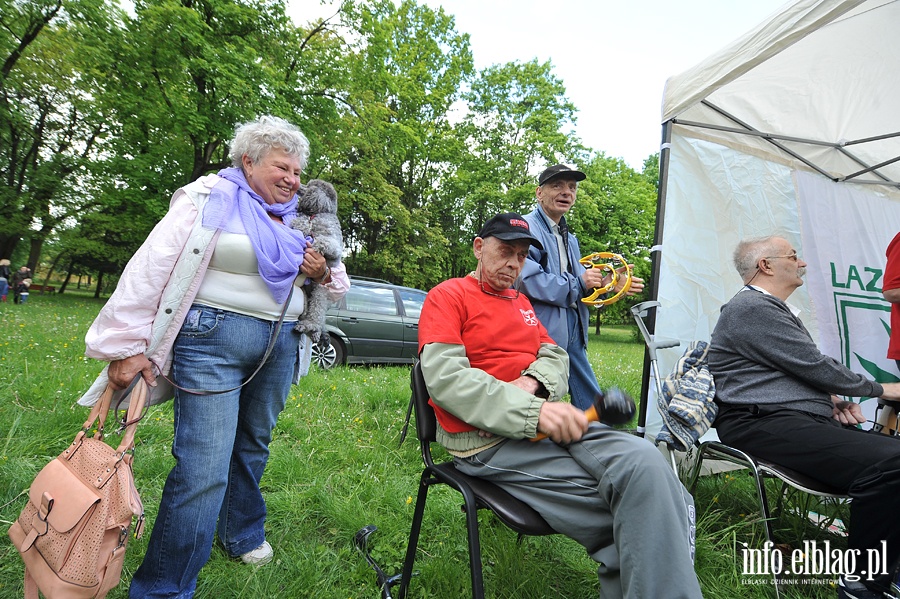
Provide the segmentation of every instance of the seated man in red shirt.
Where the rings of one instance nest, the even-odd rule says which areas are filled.
[[[556,531],[580,542],[599,565],[600,595],[607,599],[630,597],[701,598],[701,592],[693,567],[694,509],[693,500],[652,443],[598,423],[589,423],[583,412],[560,400],[567,392],[568,358],[539,321],[528,299],[514,288],[531,246],[541,247],[522,215],[507,212],[489,220],[472,243],[478,267],[467,276],[443,282],[428,293],[419,321],[419,346],[422,370],[438,420],[437,440],[453,455],[457,469],[491,481],[537,510]],[[550,438],[536,443],[530,439],[543,432]]]

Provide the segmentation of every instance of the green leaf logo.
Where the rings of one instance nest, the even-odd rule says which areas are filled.
[[[879,383],[885,383],[900,382],[900,378],[892,373],[882,369],[874,363],[863,358],[858,354],[854,352],[854,354],[864,369]]]

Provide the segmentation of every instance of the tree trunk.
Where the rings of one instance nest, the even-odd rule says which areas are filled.
[[[59,292],[60,294],[64,292],[71,279],[72,275],[72,271],[74,267],[74,259],[70,261],[67,269],[67,273],[66,277],[61,286]],[[80,281],[80,275],[79,278]]]
[[[94,297],[95,298],[99,299],[103,282],[103,275],[104,275],[103,271],[100,271],[97,278],[97,284]]]
[[[10,235],[0,234],[0,258],[11,259],[13,252],[21,238],[17,235]]]
[[[36,278],[37,273],[37,269],[39,262],[43,243],[43,239],[33,235],[30,239],[30,249],[28,259],[26,264]]]
[[[58,263],[58,262],[62,255],[62,252],[55,257],[45,278],[43,284],[45,289],[48,285],[51,277]],[[60,289],[59,293],[62,293],[63,289]],[[44,290],[42,289],[41,293],[43,294]]]

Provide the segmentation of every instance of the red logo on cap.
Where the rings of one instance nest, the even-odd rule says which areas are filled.
[[[511,219],[508,223],[512,226],[516,226],[521,227],[527,230],[529,230],[529,226],[527,222],[527,221],[519,219]]]

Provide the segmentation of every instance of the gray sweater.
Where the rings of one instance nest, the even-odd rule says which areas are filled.
[[[751,289],[744,289],[723,306],[720,317],[712,334],[708,358],[709,368],[715,380],[717,400],[724,404],[779,404],[785,407],[828,416],[832,415],[831,394],[855,397],[877,397],[883,393],[883,386],[852,371],[832,358],[821,353],[802,323],[779,298]]]

